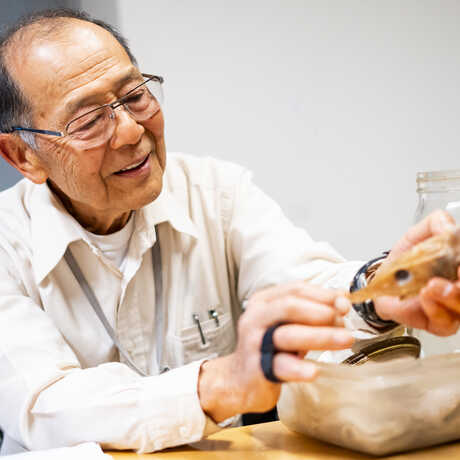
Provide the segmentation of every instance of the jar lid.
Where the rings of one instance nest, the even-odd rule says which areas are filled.
[[[342,362],[343,364],[354,365],[361,365],[369,361],[382,362],[404,357],[411,357],[416,359],[420,356],[421,346],[420,342],[417,338],[409,336],[399,336],[386,339],[366,346],[361,349],[361,351],[352,355]]]

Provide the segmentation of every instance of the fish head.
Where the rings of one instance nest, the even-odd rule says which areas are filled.
[[[350,299],[352,303],[359,303],[382,296],[396,296],[402,299],[416,296],[431,278],[438,276],[452,280],[457,279],[457,268],[460,262],[460,227],[453,232],[446,232],[423,241],[394,259],[384,263],[375,273],[366,286],[359,290],[350,293]]]

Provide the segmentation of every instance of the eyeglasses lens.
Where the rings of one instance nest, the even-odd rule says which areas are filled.
[[[67,134],[71,136],[72,140],[82,147],[87,149],[101,145],[108,141],[113,134],[116,124],[113,109],[109,106],[104,106],[87,113],[70,122],[67,127]],[[153,80],[149,80],[119,100],[121,104],[125,108],[136,121],[141,122],[148,120],[158,111],[163,100],[163,95],[160,82]]]

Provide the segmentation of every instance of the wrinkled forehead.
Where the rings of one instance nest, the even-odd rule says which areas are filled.
[[[48,110],[79,93],[84,93],[86,89],[93,90],[95,86],[109,85],[111,78],[116,78],[116,74],[126,72],[134,66],[126,52],[110,32],[94,24],[79,20],[69,19],[66,24],[57,31],[43,36],[37,34],[32,30],[23,34],[21,52],[8,52],[7,62],[13,77],[20,87],[28,101],[35,110],[39,107],[41,112]]]

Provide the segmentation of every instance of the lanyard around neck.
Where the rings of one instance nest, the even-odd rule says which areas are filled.
[[[64,257],[75,278],[79,284],[86,297],[120,354],[125,360],[127,365],[139,374],[143,376],[148,376],[145,372],[137,366],[129,354],[120,342],[115,331],[110,324],[101,307],[93,290],[87,281],[69,247],[67,247]],[[162,294],[163,290],[162,275],[162,267],[160,246],[159,242],[158,227],[156,227],[156,240],[152,248],[152,260],[155,291],[155,335],[157,339],[156,344],[156,352],[157,362],[161,373],[161,364],[163,329],[164,331],[163,322],[163,301]]]

